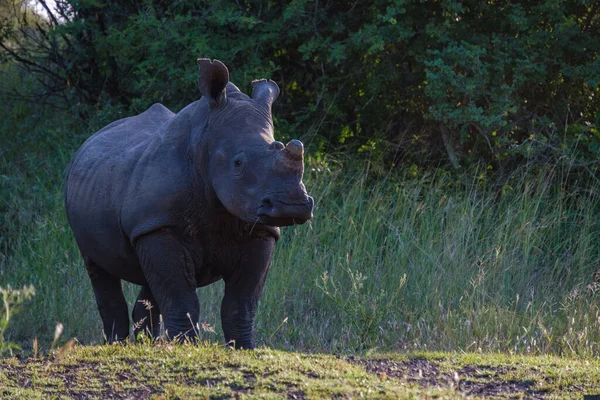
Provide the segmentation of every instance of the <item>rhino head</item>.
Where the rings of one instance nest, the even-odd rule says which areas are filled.
[[[251,98],[242,93],[229,80],[229,73],[226,66],[218,60],[199,59],[200,77],[198,83],[202,95],[208,100],[209,110],[205,134],[208,142],[207,151],[209,181],[218,199],[228,212],[249,223],[260,223],[272,226],[286,226],[303,223],[312,218],[314,201],[307,193],[302,180],[304,169],[303,160],[304,150],[302,142],[293,139],[286,145],[274,139],[271,106],[279,94],[279,88],[272,80],[254,80]]]

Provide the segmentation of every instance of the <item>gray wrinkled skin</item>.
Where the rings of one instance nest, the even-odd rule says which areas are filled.
[[[237,348],[255,348],[253,326],[258,302],[281,226],[303,223],[312,217],[313,199],[308,196],[301,180],[303,172],[303,148],[299,141],[293,140],[286,146],[274,140],[271,105],[279,93],[278,85],[268,80],[255,81],[252,96],[248,97],[229,81],[228,70],[218,61],[199,59],[200,75],[198,84],[203,97],[175,114],[160,104],[155,104],[142,114],[113,122],[89,138],[75,154],[68,170],[65,185],[66,213],[92,283],[105,334],[109,342],[124,340],[129,334],[129,315],[121,287],[121,279],[143,286],[132,314],[135,334],[144,331],[155,337],[159,331],[159,313],[163,318],[169,338],[195,338],[194,328],[199,318],[199,304],[195,289],[223,278],[226,286],[221,308],[222,325],[227,343],[233,342]],[[149,312],[144,305],[146,300],[154,307]]]

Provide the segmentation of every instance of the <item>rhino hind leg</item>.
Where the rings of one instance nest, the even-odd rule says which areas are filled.
[[[120,279],[110,274],[94,263],[91,259],[84,257],[84,262],[92,284],[98,308],[102,321],[104,334],[108,343],[120,342],[126,340],[129,333],[129,323],[128,308],[123,293]]]
[[[143,286],[137,298],[132,315],[134,327],[134,336],[137,340],[140,334],[142,333],[151,338],[157,338],[160,333],[160,310],[157,303],[148,286]]]

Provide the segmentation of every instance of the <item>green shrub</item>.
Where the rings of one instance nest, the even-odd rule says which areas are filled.
[[[559,161],[583,171],[600,156],[600,88],[600,7],[593,2],[540,0],[525,2],[511,2],[371,0],[362,2],[293,0],[284,2],[207,0],[165,2],[139,0],[129,1],[57,1],[56,20],[23,29],[10,29],[11,24],[4,22],[2,43],[4,59],[16,62],[44,82],[42,95],[59,97],[84,117],[94,115],[87,105],[119,111],[116,116],[140,112],[156,101],[177,110],[198,97],[195,60],[198,56],[222,59],[230,68],[233,81],[248,90],[250,80],[259,77],[273,78],[282,86],[283,94],[275,106],[278,130],[283,138],[300,137],[315,151],[342,152],[384,160],[388,166],[402,162],[426,167],[449,161],[457,168],[480,162],[505,175],[522,163]]]

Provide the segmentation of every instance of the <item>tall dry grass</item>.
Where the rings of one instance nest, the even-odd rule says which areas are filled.
[[[308,225],[285,228],[274,257],[258,315],[258,343],[279,348],[318,351],[436,349],[553,353],[600,354],[600,313],[598,297],[600,186],[592,181],[576,181],[568,171],[552,168],[519,171],[501,189],[493,186],[475,170],[456,178],[439,171],[410,174],[371,173],[369,168],[343,169],[336,164],[311,162],[307,169],[305,183],[316,200],[315,219]],[[74,336],[84,343],[101,341],[101,327],[92,290],[64,215],[61,190],[63,171],[77,146],[105,121],[100,117],[85,127],[74,117],[33,110],[30,105],[6,104],[0,105],[0,266],[0,286],[34,284],[37,295],[6,332],[6,339],[26,344],[35,336],[50,343],[57,320],[64,324],[64,336]],[[210,327],[219,327],[219,307],[223,286],[219,283],[198,290],[206,340],[222,340],[220,333],[210,333]],[[136,286],[124,285],[131,307],[136,298]]]

